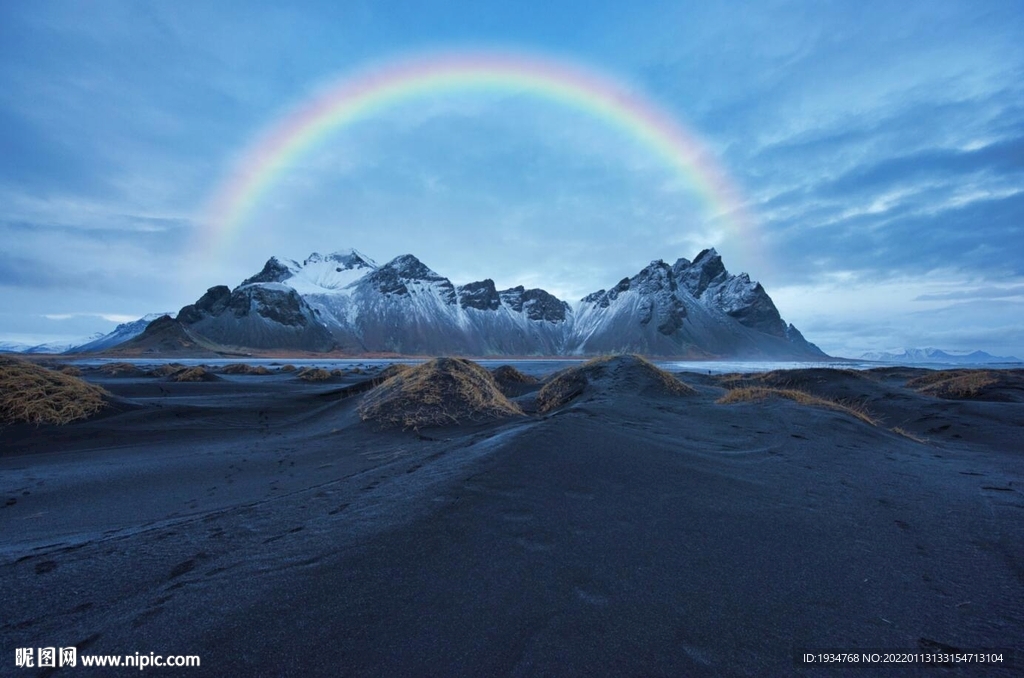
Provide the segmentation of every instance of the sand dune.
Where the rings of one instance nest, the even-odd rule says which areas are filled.
[[[540,413],[538,395],[547,384],[518,379],[510,401],[527,415],[414,430],[383,429],[358,417],[361,399],[381,382],[374,371],[307,383],[288,373],[259,375],[219,371],[217,381],[179,382],[142,375],[84,370],[82,377],[114,394],[106,411],[67,426],[10,425],[0,429],[0,637],[4,648],[79,645],[80,652],[198,654],[204,664],[187,675],[510,675],[833,675],[836,671],[796,669],[793,648],[1015,647],[1024,650],[1024,542],[1020,539],[1024,502],[1024,416],[1015,374],[1003,374],[998,399],[951,399],[906,386],[927,370],[800,370],[729,379],[682,373],[679,390],[652,387],[661,378],[633,360],[620,358],[586,375],[577,394]],[[858,405],[877,423],[781,397],[718,405],[729,388],[755,384]],[[1013,669],[988,667],[965,675],[1013,675]]]

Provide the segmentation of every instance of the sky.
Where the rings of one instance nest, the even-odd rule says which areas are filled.
[[[785,318],[829,354],[856,357],[866,351],[926,346],[1024,357],[1024,40],[1024,2],[623,2],[347,1],[271,3],[218,1],[76,2],[0,2],[0,341],[73,341],[149,313],[176,310],[215,284],[237,285],[273,255],[301,260],[311,253],[355,248],[381,263],[408,252],[457,284],[490,277],[500,287],[541,287],[571,302],[634,274],[654,259],[674,261],[714,246],[730,271],[761,281]],[[588,110],[514,89],[425,92],[332,129],[291,161],[255,200],[226,241],[218,241],[211,206],[245,167],[251,147],[326,87],[385,62],[448,50],[498,50],[580,65],[649,102],[699,142],[732,185],[748,224],[742,230],[650,146]]]

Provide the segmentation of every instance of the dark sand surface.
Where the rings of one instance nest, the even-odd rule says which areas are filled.
[[[1024,401],[951,400],[924,396],[902,386],[922,370],[802,370],[785,373],[788,386],[861,404],[883,424],[875,427],[846,414],[779,400],[719,406],[721,380],[705,375],[681,374],[698,394],[637,393],[613,379],[591,384],[582,396],[551,414],[417,432],[381,431],[357,418],[356,375],[308,384],[291,375],[223,375],[215,382],[177,383],[155,377],[83,375],[118,396],[116,406],[99,417],[62,427],[8,426],[0,430],[0,675],[34,675],[14,667],[14,648],[77,645],[83,654],[188,654],[202,657],[202,669],[177,669],[177,675],[451,676],[1020,675],[1024,655]],[[1016,667],[797,667],[793,648],[926,648],[935,642],[959,649],[1017,648]],[[516,386],[515,399],[526,412],[539,384]],[[82,666],[59,673],[91,675]],[[895,434],[895,426],[925,442]]]

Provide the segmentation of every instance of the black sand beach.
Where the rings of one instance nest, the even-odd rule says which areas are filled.
[[[33,675],[13,668],[14,648],[76,645],[82,654],[200,655],[202,668],[175,670],[180,675],[464,676],[1019,675],[1024,657],[1024,393],[1018,372],[970,397],[941,398],[905,385],[928,370],[796,370],[754,378],[680,374],[693,393],[668,391],[634,364],[619,359],[585,379],[561,407],[539,407],[540,382],[503,383],[520,414],[416,430],[385,429],[358,416],[364,373],[307,382],[292,374],[218,374],[212,381],[174,382],[164,377],[84,371],[84,377],[115,395],[114,405],[93,418],[58,427],[21,424],[0,427],[0,575],[2,674]],[[801,666],[794,663],[795,649],[1016,649],[1016,666]],[[843,411],[780,398],[716,404],[731,386],[793,389],[858,406],[875,424]],[[92,675],[82,666],[57,673]]]

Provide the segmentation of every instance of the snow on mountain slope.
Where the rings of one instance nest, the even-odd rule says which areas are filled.
[[[268,261],[261,272],[244,281],[242,285],[257,283],[283,282],[303,295],[317,294],[334,292],[344,288],[378,268],[375,261],[353,249],[322,255],[315,252],[300,264],[293,260],[273,257]]]
[[[154,313],[148,314],[137,320],[120,324],[111,332],[100,336],[86,343],[70,347],[67,352],[75,353],[100,351],[123,343],[141,334],[151,322],[165,315],[169,315],[173,318],[176,314],[172,312],[166,313]]]

